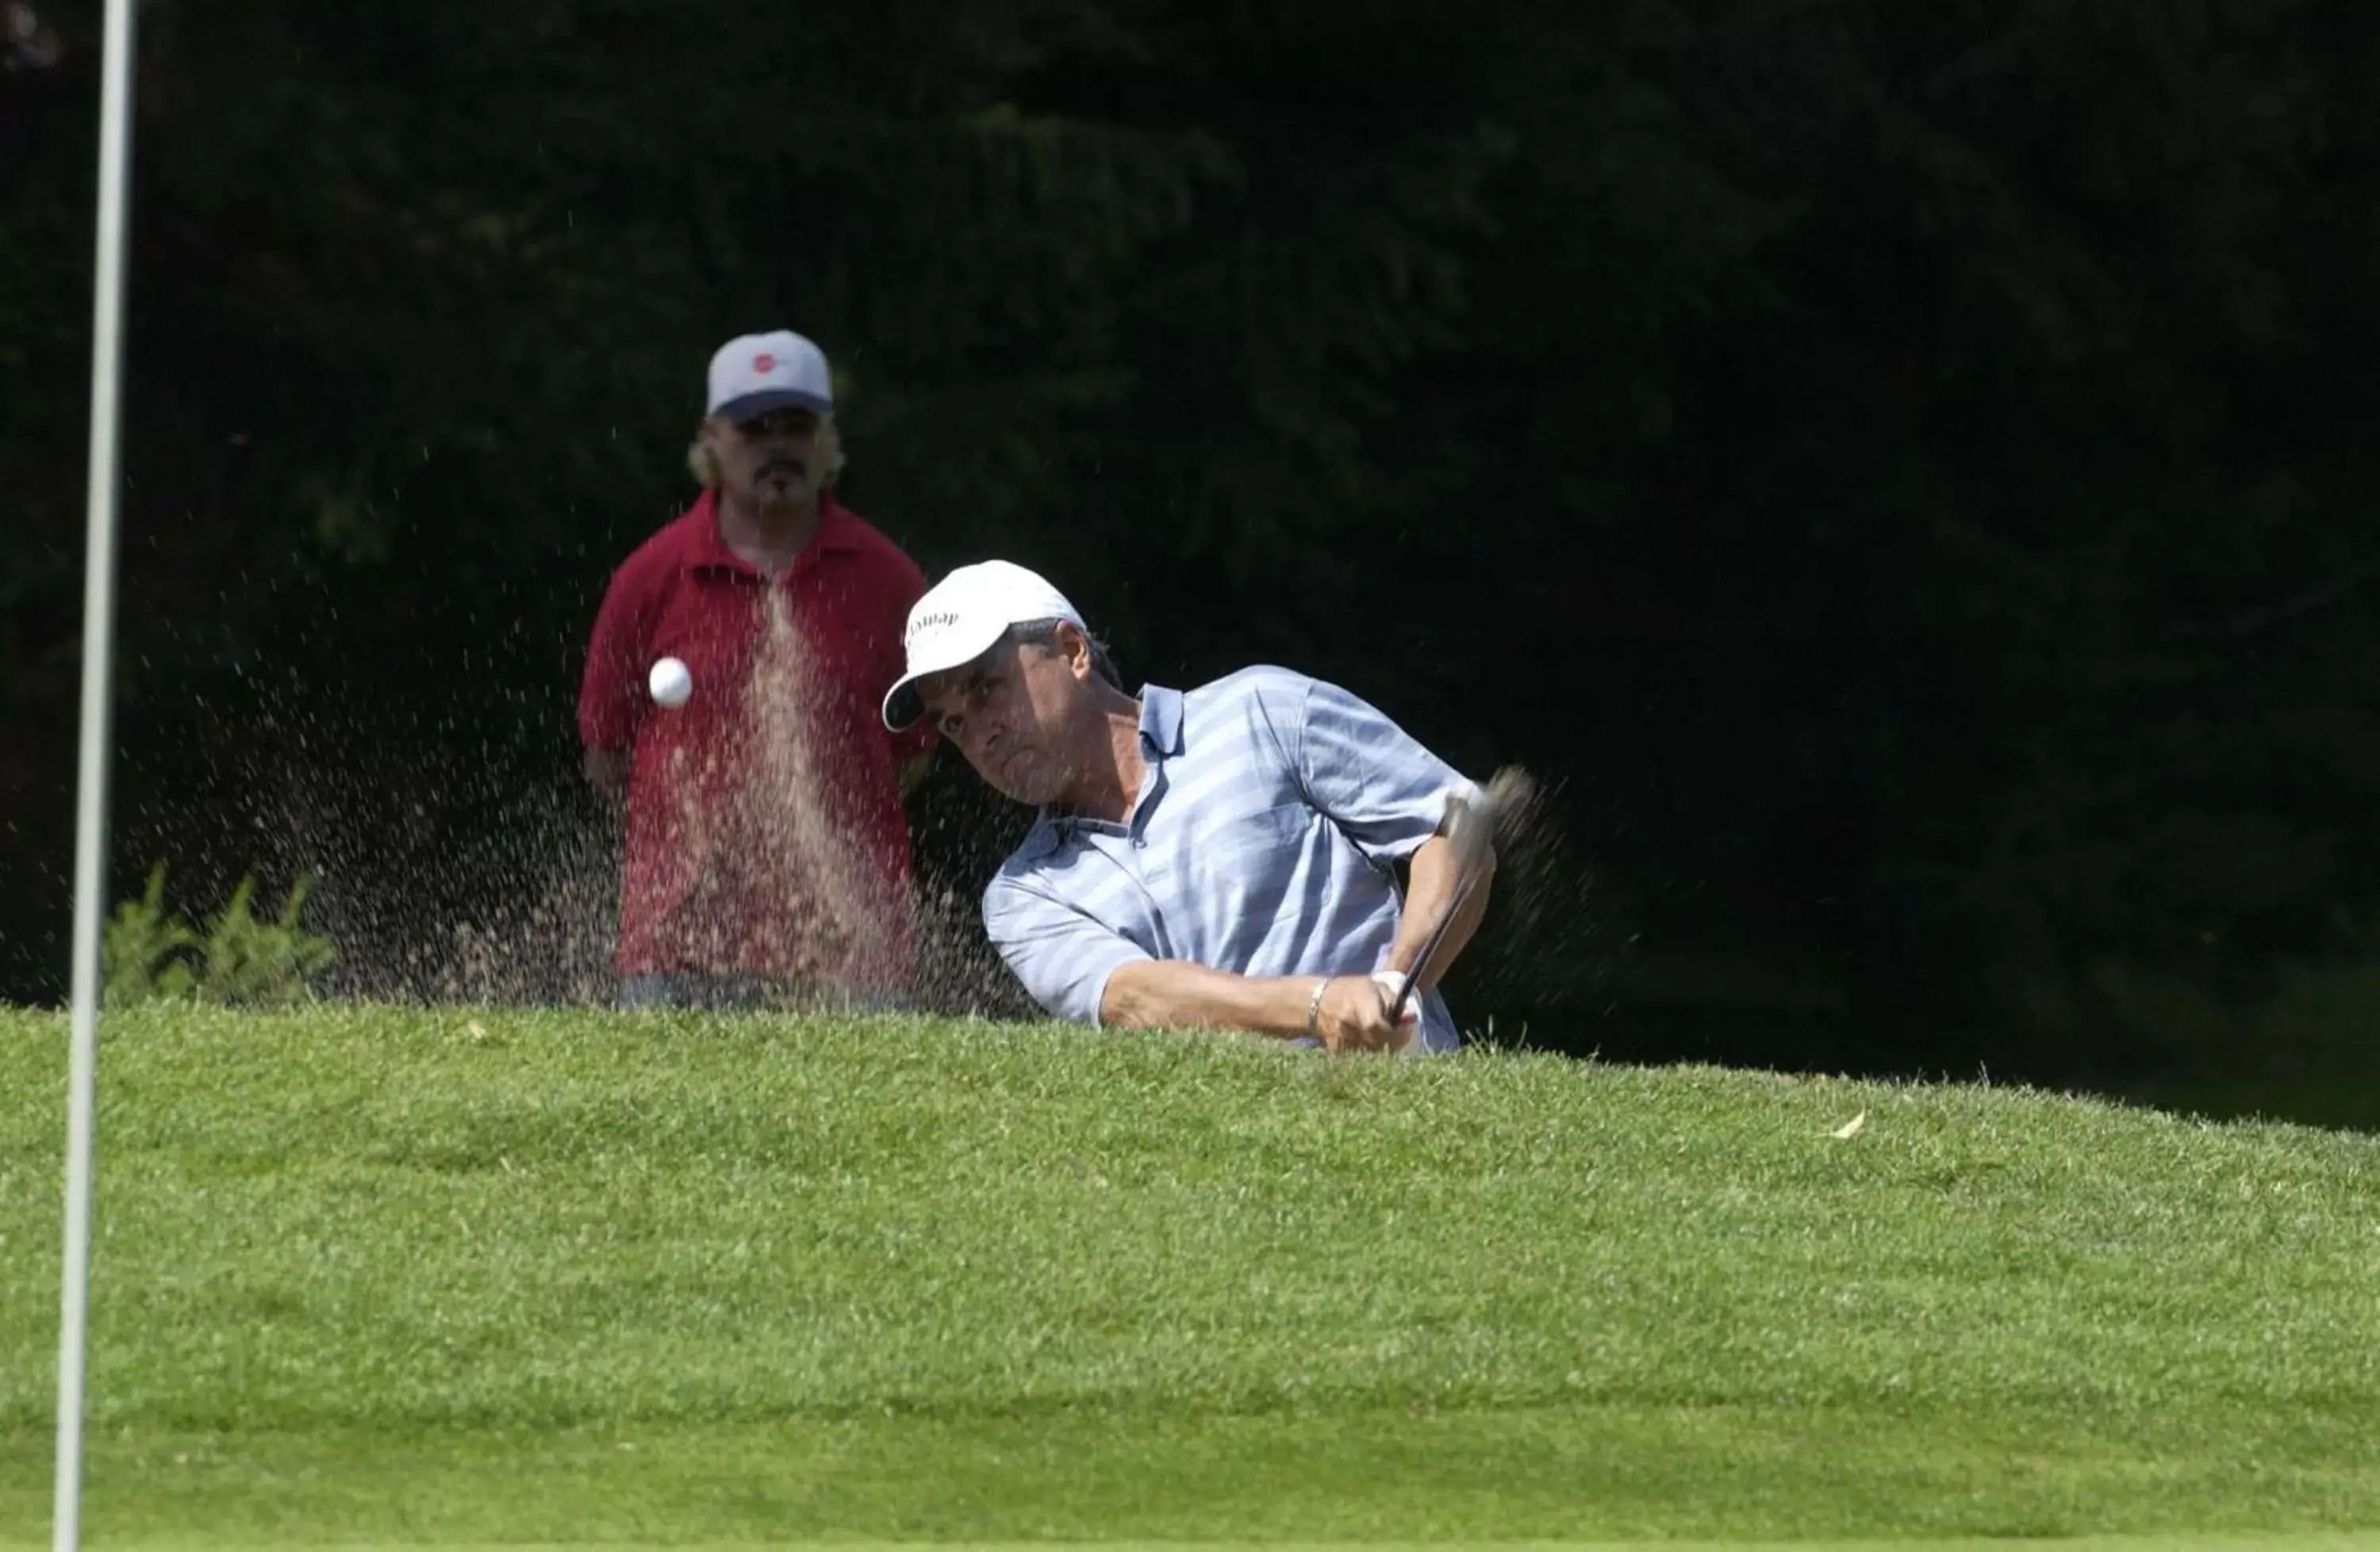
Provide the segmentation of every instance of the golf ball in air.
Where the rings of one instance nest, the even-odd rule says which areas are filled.
[[[649,677],[650,690],[654,701],[662,707],[674,709],[685,706],[693,692],[693,681],[687,666],[676,657],[663,657],[652,665]]]

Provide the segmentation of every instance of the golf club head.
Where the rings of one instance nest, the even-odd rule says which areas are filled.
[[[1519,765],[1500,767],[1484,785],[1472,785],[1450,794],[1441,830],[1456,846],[1458,860],[1466,865],[1475,863],[1492,845],[1499,831],[1527,804],[1535,790],[1534,779]]]

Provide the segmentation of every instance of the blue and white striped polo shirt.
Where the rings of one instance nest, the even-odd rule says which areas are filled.
[[[1128,823],[1055,816],[1046,809],[987,889],[983,905],[989,937],[1033,997],[1050,1013],[1096,1025],[1107,978],[1123,964],[1156,959],[1189,961],[1253,976],[1363,974],[1385,967],[1402,907],[1390,864],[1412,854],[1439,829],[1449,794],[1470,783],[1368,704],[1337,686],[1279,668],[1257,666],[1188,692],[1145,687],[1139,734],[1146,771]],[[1434,990],[1422,1000],[1422,1044],[1430,1050],[1454,1049],[1459,1037],[1444,1001]]]

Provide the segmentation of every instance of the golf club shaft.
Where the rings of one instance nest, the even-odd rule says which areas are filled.
[[[1391,1026],[1401,1018],[1423,975],[1429,967],[1451,926],[1458,917],[1484,870],[1475,863],[1462,876],[1444,913],[1434,927],[1405,976],[1392,1003],[1389,1016]]]

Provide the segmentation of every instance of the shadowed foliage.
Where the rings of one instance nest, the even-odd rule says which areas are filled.
[[[786,321],[824,342],[843,381],[854,501],[933,569],[998,552],[1050,571],[1112,637],[1128,672],[1178,685],[1253,661],[1285,661],[1351,685],[1470,769],[1520,758],[1551,780],[1560,849],[1527,867],[1459,985],[1465,1013],[1565,1048],[1822,1065],[2108,1076],[2240,1069],[2299,1076],[2365,1059],[2379,887],[2380,669],[2369,585],[2379,482],[2354,392],[2375,351],[2374,12],[2310,0],[2153,6],[1805,3],[1192,6],[1135,0],[822,6],[794,15],[701,0],[338,7],[160,0],[145,7],[128,420],[121,855],[217,892],[271,845],[379,989],[403,989],[577,831],[568,709],[584,631],[607,569],[686,496],[680,462],[709,349],[733,331]],[[0,978],[19,998],[59,992],[80,509],[96,6],[42,0],[55,47],[0,72],[0,465],[10,472],[0,566]],[[947,768],[921,800],[927,857],[964,903],[1014,822]]]

